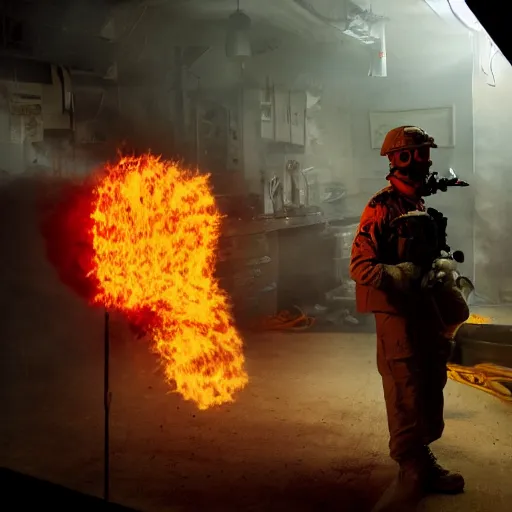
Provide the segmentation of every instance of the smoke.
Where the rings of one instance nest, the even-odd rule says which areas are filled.
[[[38,185],[37,217],[39,221],[39,230],[43,239],[45,257],[56,271],[59,279],[62,283],[93,307],[99,305],[93,300],[97,294],[99,284],[93,273],[93,260],[94,254],[92,232],[93,221],[91,217],[94,205],[94,190],[103,172],[97,168],[90,176],[80,181],[60,180],[53,179],[40,181]],[[125,313],[129,328],[136,337],[140,338],[146,335],[145,326],[154,321],[155,313],[141,308],[136,314]]]
[[[96,283],[88,276],[92,270],[92,262],[93,254],[91,229],[92,225],[91,217],[92,209],[94,180],[90,178],[82,183],[64,183],[50,194],[46,194],[40,198],[39,208],[41,221],[40,230],[44,239],[46,256],[55,268],[61,281],[72,289],[89,302],[93,297],[96,289]]]

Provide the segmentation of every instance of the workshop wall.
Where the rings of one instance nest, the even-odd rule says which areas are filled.
[[[453,148],[439,148],[433,152],[434,169],[444,174],[451,167],[464,179],[470,180],[473,169],[473,156],[472,45],[468,34],[440,35],[433,45],[431,34],[419,32],[402,39],[396,30],[388,45],[388,74],[386,78],[368,77],[370,58],[367,47],[350,41],[335,46],[288,44],[269,54],[253,58],[247,62],[243,76],[244,83],[249,87],[263,87],[268,75],[274,85],[308,90],[321,98],[314,112],[310,113],[314,120],[318,143],[308,145],[302,158],[303,166],[313,165],[323,169],[326,179],[337,179],[345,185],[348,193],[346,200],[347,212],[359,213],[370,195],[384,186],[387,163],[371,145],[369,113],[373,111],[423,109],[454,106],[455,120],[455,144]],[[449,240],[453,248],[462,249],[467,256],[462,270],[469,276],[473,276],[473,189],[455,189],[428,199],[429,204],[439,209],[449,217]],[[236,65],[224,59],[225,80],[235,84],[242,79]],[[209,83],[207,68],[213,69],[215,60],[213,52],[195,71],[202,76],[202,84]],[[257,151],[252,147],[251,161],[256,174],[265,161],[261,156],[256,165]],[[216,73],[216,87],[220,86],[220,73]],[[216,62],[221,62],[222,55],[219,48]]]
[[[221,46],[214,46],[194,64],[188,76],[188,90],[195,94],[209,90],[226,91],[226,97],[236,94],[237,87],[243,83],[246,89],[264,87],[267,77],[277,86],[306,90],[321,99],[308,113],[310,132],[304,154],[300,155],[304,167],[312,166],[321,169],[324,180],[339,180],[347,188],[346,209],[357,215],[370,195],[385,184],[386,161],[380,157],[378,149],[371,149],[369,115],[371,110],[399,110],[455,106],[455,147],[438,149],[433,155],[436,169],[443,171],[452,166],[463,178],[473,169],[472,94],[472,58],[470,41],[467,36],[440,36],[434,45],[428,33],[417,32],[413,39],[402,37],[396,29],[388,44],[388,78],[368,77],[369,53],[364,45],[349,40],[336,45],[309,44],[296,38],[284,39],[279,47],[249,59],[243,70],[240,64],[227,59]],[[145,147],[150,147],[154,152],[171,154],[176,151],[173,121],[175,116],[173,91],[161,87],[114,88],[107,94],[99,94],[88,110],[93,118],[77,124],[77,136],[87,138],[88,132],[81,129],[86,126],[103,129],[93,131],[89,147],[92,154],[103,154],[102,141],[93,138],[102,130],[116,143],[125,138],[137,140]],[[463,270],[472,276],[472,192],[467,189],[453,191],[433,198],[429,203],[440,208],[450,219],[450,240],[453,246],[464,250],[468,258]],[[257,192],[263,171],[272,159],[281,162],[296,155],[279,154],[268,157],[268,147],[257,146],[244,133],[245,178],[252,183],[250,191]],[[5,163],[0,162],[0,168],[7,168],[42,162],[41,153],[46,154],[45,166],[55,167],[55,162],[48,155],[47,145],[37,148],[38,157],[17,146],[4,149]],[[0,112],[0,131],[7,133],[8,128],[6,115]],[[69,154],[69,145],[54,144],[60,154]],[[92,166],[92,161],[80,156],[81,167]],[[59,165],[67,169],[71,166],[65,161]],[[118,107],[120,116],[114,114]]]
[[[351,190],[350,202],[353,209],[360,211],[371,194],[386,185],[384,178],[387,171],[387,161],[380,156],[379,149],[371,149],[371,139],[369,113],[373,111],[392,111],[435,108],[453,106],[455,117],[455,144],[453,148],[440,148],[432,151],[433,169],[442,174],[452,168],[464,179],[470,180],[473,169],[472,77],[472,51],[470,39],[466,36],[445,38],[444,50],[436,46],[416,52],[402,52],[398,45],[388,47],[388,78],[362,77],[363,72],[368,71],[368,60],[364,58],[364,47],[359,52],[360,58],[354,57],[350,62],[347,57],[343,62],[351,71],[338,73],[338,83],[333,94],[338,107],[351,121],[352,172],[358,179],[358,187]],[[473,275],[472,251],[473,217],[473,189],[457,189],[428,198],[428,204],[441,210],[449,219],[449,242],[453,248],[462,249],[467,257],[462,270],[469,276]],[[419,37],[413,44],[418,48],[426,48]]]
[[[34,176],[44,176],[56,178],[70,178],[82,176],[116,154],[117,150],[124,146],[143,151],[149,150],[167,157],[175,156],[175,133],[173,121],[174,95],[163,87],[118,87],[114,84],[87,86],[75,82],[73,89],[74,95],[73,130],[48,130],[43,118],[41,137],[33,141],[22,124],[27,122],[20,116],[14,116],[10,111],[9,103],[13,93],[40,96],[43,84],[36,82],[26,82],[0,81],[0,174],[5,177]],[[43,96],[43,110],[46,101]]]
[[[16,84],[16,87],[12,82],[6,81],[0,81],[0,174],[4,177],[20,173],[24,164],[27,146],[24,142],[22,133],[23,129],[21,120],[21,116],[19,116],[20,123],[16,125],[11,122],[10,106],[9,101],[14,88],[18,94],[36,95],[41,94],[41,85],[32,83]]]
[[[475,237],[475,267],[477,292],[494,301],[512,302],[512,271],[510,263],[510,255],[512,251],[512,235],[509,224],[512,213],[511,201],[512,185],[510,166],[512,159],[512,145],[510,141],[510,127],[512,116],[512,100],[510,96],[512,85],[512,67],[503,55],[488,45],[485,37],[475,40],[475,55],[473,79],[474,136],[475,152],[475,192],[476,196]]]

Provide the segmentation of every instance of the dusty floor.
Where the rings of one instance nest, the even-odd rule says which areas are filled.
[[[374,366],[374,341],[370,334],[275,334],[247,339],[246,354],[251,383],[233,404],[202,413],[167,391],[155,359],[143,342],[132,340],[122,322],[112,319],[112,447],[111,499],[144,511],[368,511],[394,476],[395,466],[387,459],[387,432],[379,378]],[[2,412],[0,427],[0,465],[97,495],[102,493],[103,404],[102,389],[102,312],[87,309],[82,302],[57,281],[54,270],[42,259],[36,227],[31,223],[30,203],[8,194],[0,204],[1,227],[0,294],[2,311],[0,364]],[[509,511],[512,500],[512,408],[487,395],[450,381],[447,388],[446,434],[435,449],[443,462],[464,472],[468,490],[463,496],[430,498],[420,505],[420,511]]]

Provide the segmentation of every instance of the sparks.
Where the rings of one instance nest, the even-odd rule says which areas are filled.
[[[493,323],[491,318],[476,314],[472,313],[469,317],[466,323],[471,324],[489,324]]]

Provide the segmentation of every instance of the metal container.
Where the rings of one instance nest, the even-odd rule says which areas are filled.
[[[458,331],[455,338],[455,349],[451,359],[451,362],[465,366],[472,366],[483,363],[491,363],[502,366],[512,368],[512,326],[508,325],[478,324],[464,324]]]

